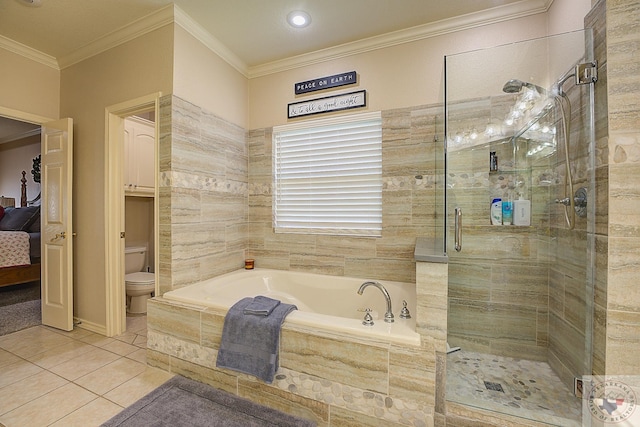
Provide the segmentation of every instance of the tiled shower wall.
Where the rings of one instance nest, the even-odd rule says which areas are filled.
[[[456,145],[452,143],[448,150],[447,201],[451,218],[454,206],[462,209],[463,232],[461,253],[449,250],[449,287],[448,338],[450,346],[459,346],[466,350],[546,361],[548,342],[548,276],[550,256],[549,217],[549,201],[551,186],[558,180],[547,157],[534,162],[521,156],[515,157],[511,139],[495,137],[488,141]],[[509,95],[462,102],[449,108],[449,132],[456,133],[458,129],[484,129],[488,121],[501,122],[513,104],[516,97]],[[493,198],[515,197],[518,192],[531,201],[532,227],[494,226],[490,224],[490,203]],[[497,153],[499,170],[490,172],[489,154],[492,150]],[[518,139],[518,145],[527,148],[527,141]],[[453,236],[453,224],[448,224],[449,236]],[[449,248],[453,247],[453,238],[449,237]]]
[[[248,256],[255,258],[257,267],[314,272],[324,274],[399,281],[415,282],[414,250],[417,236],[434,237],[438,230],[436,215],[436,168],[441,166],[437,159],[436,134],[442,131],[442,105],[382,111],[383,127],[383,229],[381,238],[286,234],[274,233],[272,223],[272,129],[257,129],[249,132],[249,245]]]
[[[248,209],[247,202],[247,155],[245,130],[171,94],[161,98],[160,109],[160,182],[159,186],[160,204],[160,246],[159,263],[160,293],[238,269],[243,265],[248,240],[247,235]]]
[[[587,217],[575,216],[575,228],[569,231],[564,214],[565,208],[558,204],[552,204],[550,210],[550,222],[551,250],[554,262],[549,265],[549,363],[567,386],[573,388],[573,378],[590,373],[591,316],[593,303],[590,259],[592,238],[588,238],[589,224]],[[590,142],[589,104],[583,101],[589,99],[587,92],[589,86],[577,86],[567,83],[565,87],[571,106],[571,135],[569,139],[569,155],[574,194],[580,187],[585,188],[592,199],[588,202],[589,218],[593,218],[594,212],[593,194],[595,189],[593,177],[594,172],[593,163],[589,158],[590,152]],[[553,189],[550,200],[561,199],[569,196],[569,188],[565,194],[564,181],[566,170],[564,137],[558,134],[558,153],[556,157],[555,167],[559,182]]]

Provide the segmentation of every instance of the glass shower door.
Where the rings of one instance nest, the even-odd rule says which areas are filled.
[[[449,265],[448,343],[455,351],[447,356],[447,400],[533,419],[545,417],[570,425],[580,419],[580,400],[573,396],[575,378],[591,373],[591,353],[593,208],[594,178],[591,83],[576,85],[576,71],[587,80],[591,77],[588,63],[592,60],[590,34],[582,31],[446,57],[446,242]],[[558,399],[569,404],[560,408],[551,404]]]

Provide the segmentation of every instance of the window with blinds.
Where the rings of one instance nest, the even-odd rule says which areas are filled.
[[[382,128],[380,112],[376,112],[318,120],[275,127],[273,131],[274,151],[274,227],[276,232],[343,235],[380,236],[382,227]]]

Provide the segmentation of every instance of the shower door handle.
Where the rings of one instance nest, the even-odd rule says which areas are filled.
[[[454,217],[454,224],[455,232],[454,230],[455,250],[458,252],[460,252],[462,248],[462,211],[460,207],[456,207]]]

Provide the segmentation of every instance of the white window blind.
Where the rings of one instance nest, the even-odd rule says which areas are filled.
[[[274,227],[276,232],[350,235],[380,236],[382,227],[382,128],[380,112],[318,120],[275,127],[273,132],[274,148]]]

